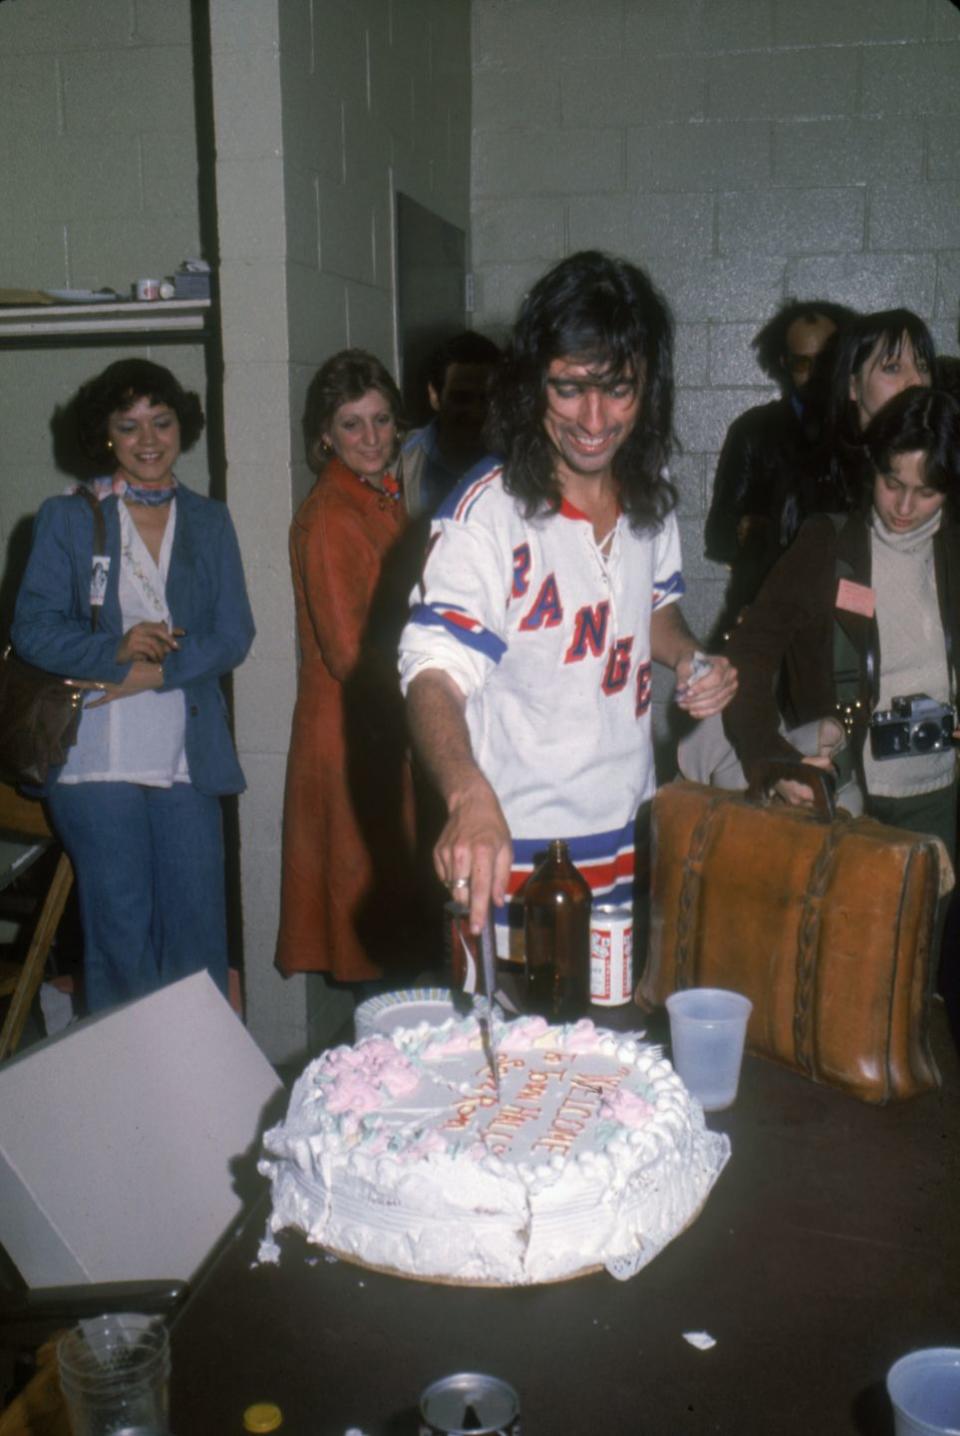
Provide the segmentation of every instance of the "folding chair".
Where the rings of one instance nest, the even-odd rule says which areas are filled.
[[[66,853],[62,852],[36,919],[27,951],[22,962],[0,960],[0,997],[10,997],[9,1007],[0,1032],[0,1061],[13,1054],[18,1047],[31,1005],[43,978],[46,962],[73,880],[72,868]],[[47,823],[40,802],[22,797],[13,787],[0,783],[0,891],[26,872],[55,841]]]

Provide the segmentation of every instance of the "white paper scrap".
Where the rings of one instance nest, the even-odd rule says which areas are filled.
[[[692,1346],[699,1350],[704,1351],[712,1348],[717,1344],[716,1339],[711,1336],[708,1332],[702,1331],[692,1331],[683,1333],[683,1338]]]

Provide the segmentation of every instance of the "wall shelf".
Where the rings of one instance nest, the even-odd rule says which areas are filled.
[[[155,342],[168,342],[180,339],[205,341],[209,337],[213,300],[205,299],[142,301],[115,301],[85,304],[58,304],[31,306],[0,306],[0,347],[52,343],[62,344],[74,339],[81,344],[122,340],[127,336],[148,336]]]

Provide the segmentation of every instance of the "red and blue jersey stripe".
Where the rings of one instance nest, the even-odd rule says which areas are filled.
[[[449,603],[435,605],[420,603],[411,608],[409,621],[414,624],[442,627],[460,642],[486,656],[494,663],[499,663],[506,650],[505,642],[487,629],[458,606]]]

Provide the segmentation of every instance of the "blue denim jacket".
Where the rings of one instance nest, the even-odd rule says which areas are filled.
[[[200,792],[216,795],[240,792],[246,787],[228,727],[226,707],[219,680],[244,660],[256,632],[246,590],[238,543],[228,511],[222,503],[199,496],[180,483],[177,490],[177,519],[166,592],[174,625],[185,630],[178,649],[164,659],[164,689],[183,689],[186,709],[186,753],[192,783]],[[70,677],[120,683],[130,667],[114,658],[123,633],[119,600],[120,530],[116,496],[102,500],[109,568],[106,592],[96,632],[91,629],[89,600],[94,531],[91,507],[75,496],[59,496],[44,501],[36,517],[31,554],[18,595],[11,638],[19,657],[48,671]]]

